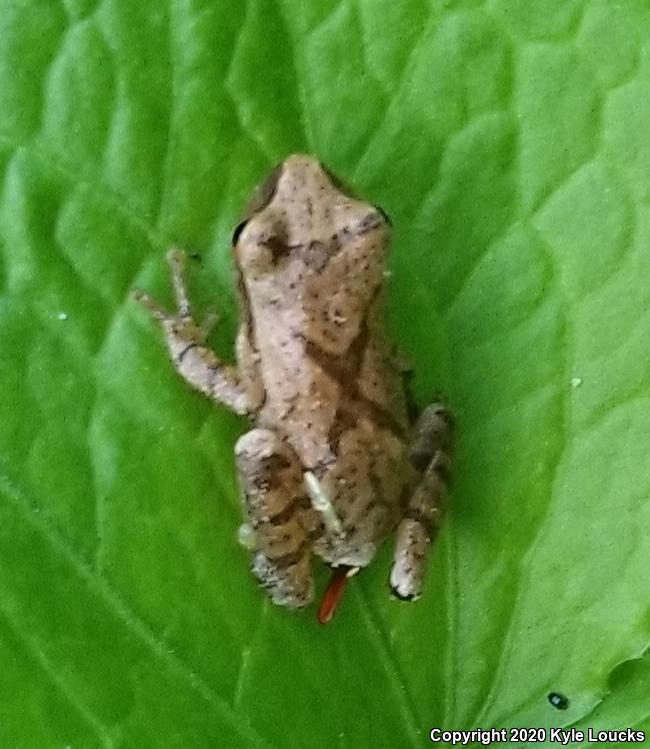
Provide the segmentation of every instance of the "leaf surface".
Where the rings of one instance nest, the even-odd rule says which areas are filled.
[[[263,2],[80,0],[0,0],[0,675],[0,744],[13,747],[301,747],[425,746],[430,728],[462,729],[521,726],[650,729],[649,610],[650,526],[650,283],[650,9],[640,0],[559,0],[463,2]],[[443,391],[456,415],[454,482],[447,522],[433,553],[424,598],[410,607],[389,599],[386,586],[391,548],[353,582],[333,623],[320,628],[312,612],[290,613],[271,606],[253,583],[235,533],[241,517],[231,449],[247,425],[186,389],[168,362],[158,330],[128,298],[133,286],[170,300],[164,253],[174,243],[200,255],[190,271],[198,308],[217,307],[223,315],[214,348],[230,356],[237,322],[228,239],[251,190],[273,164],[294,150],[315,153],[358,192],[384,207],[395,223],[389,327],[417,370],[415,390],[420,403]],[[568,709],[556,710],[546,698],[551,691],[568,697]]]

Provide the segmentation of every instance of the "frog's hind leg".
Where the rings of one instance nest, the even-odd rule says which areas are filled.
[[[250,413],[259,406],[259,394],[246,387],[237,368],[225,364],[205,345],[209,330],[216,322],[215,315],[209,315],[200,326],[193,320],[184,277],[185,263],[185,254],[178,250],[172,250],[166,255],[171,270],[177,313],[170,313],[144,292],[135,291],[132,296],[146,308],[162,324],[171,358],[176,369],[188,383],[208,396],[220,402],[240,414]]]
[[[440,527],[450,461],[449,452],[452,424],[451,415],[444,405],[434,404],[425,409],[415,424],[413,438],[409,452],[411,461],[420,474],[420,480],[409,499],[404,515],[397,529],[394,561],[390,577],[390,585],[395,595],[404,600],[416,600],[421,593],[429,546]]]
[[[275,604],[300,609],[313,599],[313,581],[311,571],[311,532],[315,526],[314,514],[304,486],[301,464],[289,446],[282,442],[273,431],[259,428],[250,431],[238,440],[235,450],[240,486],[248,522],[242,528],[241,538],[253,552],[252,571]]]

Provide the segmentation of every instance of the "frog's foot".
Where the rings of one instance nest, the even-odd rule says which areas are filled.
[[[293,452],[272,430],[254,428],[238,440],[235,451],[239,480],[247,517],[246,544],[253,551],[252,570],[275,604],[300,609],[313,599],[313,581],[311,571],[311,545],[309,530],[314,512],[305,491],[300,462]]]
[[[170,267],[177,311],[173,313],[168,311],[145,292],[138,290],[134,290],[132,297],[147,309],[154,318],[162,322],[167,329],[173,326],[177,333],[182,333],[185,338],[194,342],[203,344],[218,321],[218,315],[214,312],[210,312],[199,325],[194,322],[185,279],[186,259],[186,253],[177,249],[171,249],[167,254],[167,261]]]
[[[177,370],[188,383],[209,397],[220,402],[240,414],[249,413],[255,406],[235,367],[226,365],[206,346],[207,336],[217,320],[216,315],[211,312],[200,325],[194,321],[185,283],[185,272],[186,254],[178,250],[170,250],[166,257],[170,266],[177,311],[169,312],[145,292],[135,290],[132,295],[134,299],[147,309],[153,317],[161,323],[171,358]]]
[[[447,489],[450,460],[449,453],[452,425],[451,415],[443,405],[435,404],[425,409],[415,426],[410,452],[411,460],[421,474],[420,481],[410,498],[403,518],[398,527],[393,565],[390,577],[390,585],[395,595],[402,600],[416,600],[421,594],[429,546],[441,525],[443,504]]]

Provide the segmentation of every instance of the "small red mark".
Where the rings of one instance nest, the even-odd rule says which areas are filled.
[[[333,569],[331,577],[320,604],[317,615],[318,621],[322,624],[328,623],[332,618],[345,589],[348,579],[356,568],[345,566],[341,566]]]

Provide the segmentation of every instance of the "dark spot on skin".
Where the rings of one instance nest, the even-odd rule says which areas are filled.
[[[308,533],[308,538],[312,541],[320,538],[325,532],[325,528],[324,523],[320,522],[315,528]]]
[[[330,253],[326,244],[317,240],[312,240],[308,246],[304,258],[305,265],[317,273],[320,273],[327,265]]]
[[[308,552],[306,539],[304,539],[296,550],[276,557],[269,556],[269,560],[273,563],[274,566],[281,569],[290,567],[298,563],[303,556]]]
[[[190,254],[190,258],[199,262],[199,263],[202,262],[202,258],[200,254],[197,252],[195,252]]]
[[[287,468],[291,467],[290,461],[283,455],[276,453],[266,458],[265,458],[262,464],[264,469],[275,474],[276,473]]]
[[[301,249],[301,245],[289,245],[281,236],[271,236],[264,240],[261,244],[272,252],[274,265],[281,259],[289,255],[293,249]]]
[[[354,228],[354,236],[362,236],[381,226],[384,222],[383,217],[377,212],[373,211],[362,219]],[[375,249],[375,245],[373,245],[371,249]]]
[[[554,692],[550,692],[547,697],[550,704],[554,707],[559,710],[566,710],[569,706],[569,699],[564,695],[560,693]]]
[[[293,518],[297,512],[309,510],[311,506],[307,497],[303,496],[297,496],[292,498],[286,506],[281,510],[272,515],[269,516],[268,521],[272,526],[280,526],[285,524]]]
[[[290,466],[290,462],[283,455],[275,454],[260,462],[260,463],[251,479],[252,484],[260,493],[265,494],[272,490],[281,487],[281,472]]]
[[[265,494],[269,492],[271,488],[271,484],[269,480],[265,478],[257,477],[253,480],[253,484],[258,491]]]

